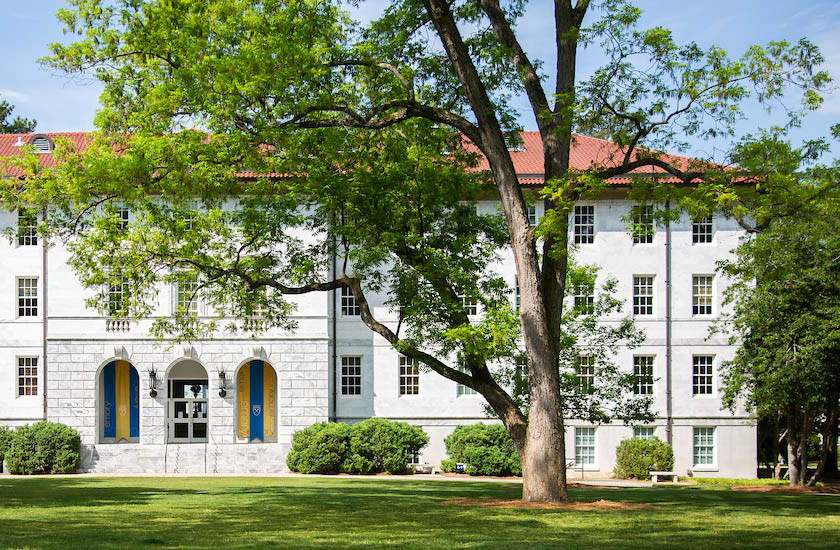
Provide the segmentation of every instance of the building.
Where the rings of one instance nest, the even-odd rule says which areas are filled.
[[[353,298],[338,291],[297,296],[296,332],[268,330],[257,338],[225,333],[181,347],[149,337],[150,321],[132,322],[104,317],[84,305],[85,292],[67,264],[68,251],[58,246],[45,247],[31,227],[31,212],[0,211],[0,227],[14,229],[15,239],[0,243],[0,424],[15,426],[44,419],[69,424],[82,434],[84,470],[100,472],[282,472],[293,432],[318,420],[356,421],[375,416],[422,425],[432,439],[418,460],[437,465],[445,456],[444,437],[460,424],[488,421],[481,396],[434,373],[423,372],[362,324]],[[598,264],[602,274],[619,280],[618,292],[648,337],[642,347],[620,352],[617,362],[640,377],[636,392],[653,395],[658,418],[652,425],[630,427],[620,424],[592,426],[571,419],[567,434],[567,455],[574,466],[570,475],[605,476],[613,470],[616,446],[623,438],[655,436],[673,441],[678,474],[748,478],[756,476],[756,425],[743,409],[723,410],[718,392],[720,365],[735,353],[725,337],[708,338],[708,326],[721,313],[723,284],[715,272],[716,262],[731,253],[742,233],[736,221],[718,216],[702,220],[683,219],[637,239],[628,233],[625,218],[633,205],[626,197],[627,177],[617,177],[602,199],[576,204],[571,227],[580,262]],[[542,154],[538,134],[526,132],[512,155],[525,187],[542,184]],[[33,144],[49,167],[53,138],[63,135],[84,147],[86,134],[63,134],[0,136],[0,156],[16,155],[23,144]],[[572,157],[573,166],[584,167],[611,154],[611,143],[578,135]],[[179,303],[205,315],[202,303],[189,301],[189,288],[171,288],[154,314],[167,317]],[[385,307],[384,295],[368,296],[377,318],[396,324],[396,315]],[[515,287],[513,256],[507,255],[497,269]],[[490,212],[498,205],[488,199],[477,206]],[[543,213],[539,203],[531,210],[535,222]]]

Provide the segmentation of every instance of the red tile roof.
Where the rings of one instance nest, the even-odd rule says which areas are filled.
[[[603,167],[608,167],[620,165],[624,155],[618,146],[609,141],[582,135],[577,134],[573,136],[570,162],[571,168],[582,170],[597,165]],[[520,133],[523,141],[521,149],[509,152],[522,185],[541,185],[544,181],[544,160],[540,133],[531,131]],[[29,145],[36,136],[45,136],[52,141],[59,137],[67,138],[73,142],[78,149],[83,149],[89,145],[92,140],[91,134],[86,132],[51,132],[42,134],[0,134],[0,157],[8,157],[21,154],[21,144]],[[659,182],[674,183],[680,181],[672,177],[661,177],[665,172],[661,169],[654,167],[646,167],[632,171],[634,175],[660,175]],[[691,162],[689,158],[666,154],[662,155],[662,159],[684,168]],[[52,154],[42,154],[38,157],[44,167],[55,166],[55,160]],[[612,177],[609,182],[615,184],[626,184],[631,182],[631,176]],[[486,158],[480,158],[478,170],[490,169]],[[258,177],[254,172],[240,172],[239,176],[245,178]],[[20,175],[18,171],[11,169],[5,174],[13,176]]]

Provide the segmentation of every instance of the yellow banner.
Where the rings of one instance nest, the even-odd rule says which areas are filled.
[[[239,438],[248,439],[250,428],[250,364],[245,364],[240,368],[237,379],[238,413],[237,432]]]
[[[264,396],[263,400],[264,416],[264,439],[276,437],[276,411],[277,379],[274,369],[270,365],[263,363],[263,373],[264,378],[263,387]]]
[[[119,441],[123,440],[130,441],[130,370],[130,366],[128,362],[123,360],[117,360],[116,365],[115,379],[116,393],[116,440]]]

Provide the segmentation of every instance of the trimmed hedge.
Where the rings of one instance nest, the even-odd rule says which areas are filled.
[[[51,474],[60,473],[75,473],[80,465],[80,436],[76,430],[60,423],[42,421],[35,424],[22,426],[13,431],[10,443],[5,458],[9,473],[30,475],[41,473]]]
[[[7,453],[13,437],[14,432],[9,428],[4,426],[0,426],[0,474],[3,470],[3,463],[5,456]]]
[[[323,422],[314,424],[295,433],[292,442],[292,446],[286,461],[290,470],[301,473],[353,473],[368,474],[386,472],[394,474],[407,472],[408,468],[408,453],[418,451],[428,443],[428,435],[419,427],[400,422],[394,422],[377,418],[372,418],[353,425]]]
[[[465,473],[476,476],[500,476],[521,475],[521,466],[520,459],[513,442],[503,425],[499,424],[475,424],[458,426],[445,440],[446,449],[450,459],[442,462],[442,470],[447,471],[455,471],[455,463],[465,463]]]
[[[669,445],[655,437],[651,439],[639,439],[635,438],[622,440],[617,448],[616,465],[614,469],[614,476],[618,478],[633,478],[643,480],[650,479],[649,471],[672,471],[674,461],[673,448]]]

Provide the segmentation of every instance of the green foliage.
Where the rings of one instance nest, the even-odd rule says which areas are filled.
[[[292,446],[287,456],[287,466],[293,471],[303,473],[339,473],[348,456],[350,444],[351,427],[343,423],[320,422],[298,431],[293,435]]]
[[[618,478],[631,478],[647,480],[651,478],[649,471],[672,471],[674,460],[673,450],[670,445],[654,437],[650,439],[644,439],[632,438],[621,441],[616,450],[616,464],[613,475]]]
[[[28,119],[18,116],[10,120],[14,107],[8,101],[0,100],[0,133],[29,133],[33,132],[36,126],[36,121],[32,119]]]
[[[2,473],[3,462],[11,444],[14,435],[14,431],[10,428],[5,426],[0,426],[0,473]]]
[[[73,473],[77,471],[80,463],[80,437],[77,431],[64,424],[42,421],[35,424],[22,426],[14,430],[6,456],[7,465],[10,472],[14,474],[40,474]]]
[[[452,459],[448,458],[441,461],[441,469],[443,472],[452,473],[456,472],[457,468],[456,461]]]
[[[292,447],[287,457],[287,466],[293,471],[303,473],[347,473],[366,474],[384,472],[395,474],[407,472],[407,454],[421,450],[428,442],[428,436],[421,428],[401,422],[394,422],[377,418],[372,418],[356,424],[321,422],[300,430],[293,435]]]
[[[706,485],[733,486],[782,486],[790,484],[787,480],[764,478],[766,479],[732,478],[700,478],[694,477],[689,479],[697,484]]]
[[[456,426],[454,432],[445,438],[446,451],[452,461],[442,465],[445,471],[454,471],[456,463],[464,463],[468,474],[479,476],[500,476],[521,475],[521,465],[519,456],[514,446],[513,440],[501,424],[476,424]]]
[[[351,426],[350,447],[349,455],[343,466],[343,472],[365,474],[383,472],[394,474],[404,473],[407,469],[407,453],[417,452],[428,444],[428,435],[419,427],[402,422],[394,422],[378,418],[372,418]]]

